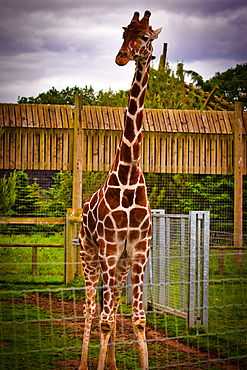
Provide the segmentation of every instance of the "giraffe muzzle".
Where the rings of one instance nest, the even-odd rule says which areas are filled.
[[[129,62],[130,58],[128,53],[126,52],[128,51],[122,51],[120,50],[116,57],[115,61],[119,66],[123,66],[127,64]]]

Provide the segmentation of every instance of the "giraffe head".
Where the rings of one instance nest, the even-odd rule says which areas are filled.
[[[149,27],[149,18],[151,14],[150,11],[147,10],[141,20],[139,20],[139,13],[135,12],[131,22],[127,27],[123,27],[124,31],[123,36],[124,42],[117,55],[115,60],[118,65],[123,66],[127,64],[131,60],[136,60],[140,59],[144,61],[152,57],[152,52],[153,50],[152,45],[152,41],[158,38],[158,34],[161,32],[161,28],[154,31],[150,25]]]

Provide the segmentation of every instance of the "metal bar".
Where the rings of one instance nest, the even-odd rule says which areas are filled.
[[[157,298],[158,292],[158,285],[156,284],[157,276],[156,260],[157,250],[157,220],[156,215],[154,215],[153,220],[153,288],[152,286],[153,292],[153,302],[155,303]]]
[[[203,217],[204,216],[200,213],[198,214],[197,227],[197,321],[201,320],[200,319],[200,299],[201,293],[200,295],[201,277],[200,271],[201,269],[201,261],[200,256],[201,258],[201,252],[200,248],[201,244],[201,220]]]
[[[202,260],[203,258],[202,265],[202,322],[205,327],[208,328],[208,302],[209,280],[209,249],[210,227],[210,212],[205,210],[204,215],[204,225],[203,234],[202,255]]]
[[[163,217],[159,219],[159,268],[159,304],[164,305],[165,305],[165,281],[166,283],[165,276],[165,270],[166,250],[166,246],[165,227],[166,223],[164,217]]]
[[[132,293],[131,276],[131,267],[127,276],[126,283],[126,305],[131,305],[132,303]]]
[[[166,305],[168,308],[169,304],[169,293],[170,275],[170,217],[168,217],[166,221]]]
[[[195,280],[196,264],[195,266],[196,258],[196,212],[194,211],[190,211],[190,238],[189,249],[190,247],[189,254],[189,280],[188,289],[189,287],[188,296],[188,327],[194,326],[195,322]]]
[[[181,218],[181,282],[180,301],[180,310],[183,311],[184,307],[184,274],[185,250],[185,219],[183,218]]]

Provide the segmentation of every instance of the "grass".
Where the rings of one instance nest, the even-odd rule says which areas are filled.
[[[38,248],[38,260],[39,264],[37,276],[31,274],[32,249],[27,247],[23,248],[2,248],[0,250],[0,291],[2,300],[1,307],[1,327],[0,348],[1,356],[0,365],[1,369],[23,368],[28,369],[38,368],[45,369],[55,368],[58,361],[66,361],[79,359],[81,350],[81,341],[68,324],[74,317],[64,321],[62,314],[55,314],[51,317],[50,309],[45,310],[22,302],[32,289],[34,295],[38,291],[39,296],[52,294],[55,299],[68,300],[79,302],[85,300],[84,283],[83,278],[79,276],[66,287],[63,283],[63,249],[51,248]],[[247,287],[246,283],[247,267],[247,252],[243,254],[242,269],[234,269],[234,255],[232,251],[224,251],[224,272],[219,270],[219,251],[212,250],[210,254],[209,316],[209,327],[207,332],[203,327],[199,329],[195,327],[187,330],[186,321],[170,315],[155,313],[151,311],[147,314],[147,323],[161,330],[165,330],[169,338],[178,339],[181,343],[209,354],[210,358],[231,359],[242,368],[246,367],[247,339]],[[193,354],[188,360],[188,354],[169,348],[168,352],[158,343],[148,342],[150,368],[155,368],[176,362],[200,361]],[[140,366],[137,348],[135,344],[116,345],[117,368],[136,369]],[[43,244],[54,243],[58,244],[63,243],[63,235],[59,234],[49,237],[42,237],[38,234],[27,237],[22,235],[9,237],[0,236],[0,243],[32,243]],[[170,263],[171,279],[174,284],[170,286],[170,293],[175,299],[180,286],[176,284],[180,277],[179,259],[176,255],[177,251],[173,249]],[[90,345],[89,360],[99,356],[99,342],[92,338]],[[121,297],[120,312],[131,316],[131,307],[125,305],[125,297]],[[215,364],[210,364],[206,368],[214,368]]]

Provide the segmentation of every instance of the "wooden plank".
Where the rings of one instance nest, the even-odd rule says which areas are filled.
[[[211,154],[210,141],[211,143],[210,139],[210,135],[206,135],[206,168],[205,172],[206,174],[210,174],[211,173],[211,169],[210,156]]]
[[[55,224],[64,225],[65,223],[65,218],[59,218],[51,217],[47,218],[43,217],[0,217],[0,224],[17,224],[15,225],[21,224],[23,224],[30,225],[28,224],[37,225],[43,224],[44,225],[51,224],[49,225]]]
[[[28,141],[27,130],[23,128],[22,129],[22,168],[23,170],[27,169],[27,152],[28,148],[27,150]]]
[[[91,113],[92,121],[94,122],[93,126],[95,127],[99,127],[98,125],[98,121],[96,112],[96,108],[97,107],[93,106],[91,108]]]
[[[184,134],[184,144],[183,161],[183,173],[187,174],[188,172],[189,166],[188,168],[189,162],[189,144],[188,137],[189,137],[187,133],[185,136]]]
[[[99,157],[99,142],[98,131],[94,130],[93,133],[93,151],[92,155],[93,165],[93,171],[99,171],[99,161],[98,163]]]
[[[199,174],[200,170],[199,157],[200,159],[200,135],[196,135],[194,138],[195,142],[194,153],[194,160],[195,158],[194,167],[194,172],[195,174]]]
[[[216,152],[217,150],[216,137],[215,135],[211,135],[210,145],[211,149],[210,148],[211,156],[211,174],[216,174]]]
[[[27,117],[26,106],[25,104],[21,104],[20,106],[21,110],[21,117],[22,127],[28,127]]]
[[[10,127],[14,127],[16,126],[15,115],[15,109],[14,111],[15,105],[13,104],[9,104],[9,119]]]
[[[150,131],[156,131],[153,118],[152,111],[151,109],[146,109],[146,115]]]
[[[227,159],[228,157],[227,148],[228,150],[227,141],[227,137],[222,137],[222,174],[224,175],[228,173]]]
[[[155,139],[155,132],[153,131],[151,132],[150,133],[150,152],[149,157],[150,155],[149,162],[149,172],[155,172],[155,148],[156,144]]]
[[[62,170],[63,154],[63,148],[62,135],[62,131],[61,129],[57,129],[56,131],[57,139],[57,151],[56,156],[57,154],[57,161],[56,159],[57,165],[57,170]]]
[[[120,119],[121,129],[123,129],[124,125],[124,118],[126,110],[126,108],[120,107],[119,108],[119,115]]]
[[[109,122],[111,130],[115,130],[116,129],[115,122],[112,109],[111,107],[109,108],[108,109],[108,114]]]
[[[172,136],[173,135],[169,134],[167,136],[167,145],[166,143],[167,151],[167,173],[171,173],[172,171]]]
[[[36,148],[33,147],[33,133],[31,129],[27,129],[28,134],[27,143],[28,143],[27,148],[28,152],[27,153],[27,165],[29,170],[33,169],[33,156],[34,152],[36,155]],[[37,152],[38,154],[38,149]],[[36,169],[38,169],[37,167]]]
[[[149,130],[149,126],[146,114],[146,110],[144,110],[143,113],[143,130],[149,132],[150,128]]]
[[[15,165],[16,155],[15,151],[16,149],[16,141],[15,132],[13,131],[11,132],[10,133],[10,149],[9,164],[9,168],[11,169],[15,169]]]
[[[16,127],[23,127],[22,125],[21,110],[21,106],[19,105],[15,105],[15,117]]]
[[[206,142],[205,135],[200,135],[200,159],[199,164],[200,168],[199,170],[200,174],[205,174],[206,170]]]
[[[247,173],[247,140],[246,136],[243,136],[242,139],[243,161],[243,168],[242,166],[243,172],[244,177]]]
[[[156,173],[160,173],[161,171],[161,135],[160,131],[156,131],[156,141],[155,152],[156,156],[155,163],[155,171]]]
[[[166,126],[166,131],[168,132],[172,132],[172,129],[169,117],[168,110],[166,109],[164,109],[163,112],[164,121]]]
[[[172,136],[172,173],[177,173],[178,154],[178,147],[177,142],[178,136],[179,135],[175,134],[173,135]]]
[[[5,133],[3,132],[1,136],[0,134],[0,169],[4,169],[5,168],[4,165],[4,147],[5,137]]]
[[[9,127],[10,126],[9,117],[8,104],[3,104],[3,119],[4,125],[5,127]]]
[[[188,132],[188,127],[186,119],[184,110],[179,110],[178,113],[179,111],[180,119],[183,133],[184,132]]]
[[[228,113],[227,111],[223,111],[222,113],[226,129],[227,134],[232,134],[233,131],[232,130],[231,124],[229,118]]]
[[[0,127],[3,127],[4,126],[4,122],[3,109],[3,105],[4,104],[0,103]]]
[[[149,173],[149,157],[150,159],[149,152],[150,151],[149,144],[149,140],[150,138],[149,133],[145,132],[143,132],[143,139],[142,143],[143,147],[143,157],[144,161],[143,166],[143,171],[147,173],[148,171]]]
[[[243,125],[242,129],[243,135],[246,135],[247,131],[247,112],[243,112]]]
[[[39,140],[39,147],[40,145],[39,154],[39,168],[40,170],[44,170],[45,168],[45,149],[46,145],[45,140],[45,132],[49,131],[47,130],[42,129],[40,130],[39,131],[40,135]]]
[[[209,132],[212,134],[216,133],[216,131],[212,115],[212,112],[210,111],[206,111],[206,115],[208,120],[209,128]]]
[[[108,116],[108,112],[106,107],[101,107],[102,112],[102,116],[104,124],[105,129],[108,130],[110,129],[110,125]]]
[[[39,127],[39,119],[38,112],[38,108],[36,104],[32,104],[33,121],[33,127]]]
[[[69,170],[73,170],[74,151],[74,137],[73,130],[75,129],[71,129],[70,131],[69,129]],[[84,161],[85,163],[86,156],[83,156],[82,161],[82,170],[84,170],[83,165]],[[86,140],[86,135],[84,134],[84,130],[82,130],[82,138],[84,137]],[[84,146],[85,150],[84,149],[83,153],[86,153],[86,146]],[[85,169],[86,171],[86,168]]]
[[[56,128],[57,126],[56,114],[56,110],[59,110],[59,107],[56,105],[51,105],[50,108],[50,120],[51,126],[52,128]]]
[[[104,135],[102,130],[100,130],[98,131],[99,145],[99,171],[103,171],[104,169]]]
[[[158,108],[157,113],[158,117],[161,131],[164,132],[166,132],[167,131],[164,118],[163,114],[163,110],[159,109]]]
[[[177,135],[177,159],[178,157],[177,164],[177,173],[183,173],[183,164],[184,150],[183,143],[184,137],[182,133],[181,133]]]
[[[228,117],[230,122],[231,130],[231,134],[234,133],[235,122],[235,118],[233,113],[232,111],[228,111],[230,112],[226,112],[228,113]]]
[[[87,171],[91,171],[93,170],[92,165],[92,149],[93,145],[92,143],[93,139],[92,134],[92,130],[88,130],[87,133],[88,140],[87,145],[88,145],[87,148]]]
[[[195,112],[195,116],[196,118],[199,131],[199,133],[205,133],[205,130],[201,116],[201,112],[197,110]]]
[[[68,129],[65,129],[63,132],[63,160],[62,169],[64,170],[68,170],[68,152],[69,148],[68,141]]]
[[[64,127],[64,128],[68,127],[67,109],[67,106],[66,105],[62,105],[60,109],[61,113],[62,119],[61,121],[57,121],[57,127],[60,128]]]
[[[96,118],[97,116],[98,127],[99,129],[104,130],[104,124],[102,114],[101,107],[95,107],[94,110],[95,108]]]
[[[172,128],[172,132],[176,132],[178,131],[176,125],[174,116],[173,111],[172,109],[168,109],[167,112],[168,110],[168,114],[171,127]]]
[[[154,109],[156,110],[153,109],[153,118],[154,125],[156,132],[160,132],[160,126],[158,116],[158,109]]]
[[[51,126],[51,124],[49,112],[49,106],[47,105],[43,105],[44,113],[45,126],[46,128],[50,128]]]
[[[198,124],[196,118],[195,111],[190,111],[191,120],[193,125],[193,129],[195,133],[199,133],[199,129]]]
[[[206,111],[202,111],[201,114],[201,118],[204,128],[204,132],[208,134],[211,132],[210,129],[207,117]]]
[[[221,133],[220,124],[218,118],[217,113],[216,111],[212,111],[212,115],[214,123],[215,129],[216,129],[216,133],[220,134]]]
[[[27,114],[27,126],[29,127],[33,127],[34,125],[33,119],[32,110],[31,104],[27,104],[26,106]]]
[[[233,174],[233,136],[231,135],[229,136],[228,137],[227,143],[228,147],[228,161],[227,159],[228,167],[228,173],[229,175]]]
[[[222,156],[221,138],[221,136],[217,135],[216,141],[217,145],[216,154],[216,172],[217,174],[221,174],[222,170],[221,162]]]
[[[39,130],[34,130],[33,135],[33,169],[36,170],[43,169],[42,166],[42,161],[44,166],[44,162],[41,160],[40,159],[41,168],[39,168],[39,152],[40,154],[42,153],[42,149],[40,141],[40,135],[41,131],[43,132],[43,130]],[[43,152],[44,154],[44,149]]]
[[[51,137],[52,133],[51,130],[46,130],[46,132],[44,144],[45,148],[44,155],[44,169],[49,170],[51,169]]]
[[[110,170],[110,136],[109,131],[105,131],[104,136],[105,153],[105,169],[103,170],[108,171]]]
[[[4,169],[9,169],[10,151],[10,130],[7,128],[5,128],[4,133]]]
[[[181,120],[179,113],[179,111],[177,110],[173,110],[174,115],[175,119],[176,127],[177,127],[177,131],[181,133],[183,132]]]
[[[74,126],[73,114],[73,110],[71,106],[68,106],[67,109],[68,125],[68,128],[73,128]]]
[[[224,134],[228,133],[227,132],[224,121],[224,119],[223,115],[221,111],[218,111],[218,116],[221,129],[221,132]]]
[[[190,111],[188,110],[186,110],[184,111],[187,124],[188,128],[188,132],[193,133],[194,131],[194,130],[190,114]]]
[[[51,135],[51,170],[56,170],[57,168],[56,164],[57,162],[56,149],[57,151],[57,137],[55,129],[53,129]]]
[[[44,128],[45,126],[44,115],[43,110],[43,106],[41,105],[37,105],[38,116],[39,122],[39,126],[40,128]]]
[[[113,109],[114,120],[115,122],[115,126],[117,130],[122,130],[121,125],[119,113],[119,109],[120,108],[116,107],[111,108]]]
[[[166,157],[167,153],[166,142],[166,136],[162,131],[161,136],[161,146],[160,144],[161,150],[161,173],[166,173]]]
[[[194,137],[193,135],[189,135],[189,140],[188,138],[189,142],[189,173],[192,174],[194,173],[194,141],[193,137]]]

